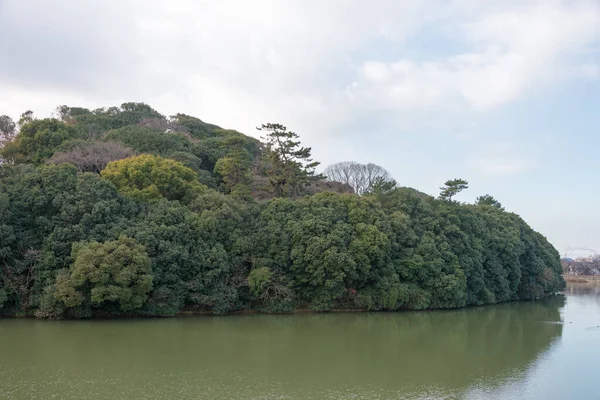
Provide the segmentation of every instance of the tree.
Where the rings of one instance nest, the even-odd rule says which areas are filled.
[[[176,161],[150,155],[142,155],[111,162],[101,172],[101,176],[114,184],[123,194],[142,201],[154,201],[164,197],[170,200],[176,200],[188,202],[206,188],[198,182],[198,174],[191,169]]]
[[[361,195],[368,192],[372,192],[375,185],[381,185],[388,182],[395,182],[389,172],[382,167],[372,163],[362,164],[352,161],[343,161],[329,166],[323,171],[328,180],[344,183],[350,185],[356,193]]]
[[[21,128],[26,124],[34,121],[35,119],[33,115],[33,111],[29,110],[28,110],[21,114],[18,123],[19,128]]]
[[[485,195],[477,197],[476,202],[477,205],[482,205],[494,207],[504,211],[504,208],[503,208],[501,203],[492,196],[488,194]]]
[[[468,182],[462,179],[452,179],[454,180],[449,180],[445,182],[445,186],[440,187],[441,191],[440,196],[441,199],[451,201],[454,196],[460,192],[468,188]]]
[[[54,297],[68,307],[77,307],[87,303],[97,307],[110,303],[118,305],[121,311],[130,311],[141,308],[148,297],[148,293],[152,288],[152,278],[150,260],[144,246],[140,245],[132,238],[121,236],[118,240],[101,243],[93,242],[74,244],[72,256],[74,261],[70,268],[57,276],[55,287]]]
[[[64,122],[70,121],[70,107],[69,107],[65,105],[62,105],[57,107],[56,112],[57,115],[60,120]]]
[[[359,189],[360,185],[357,179],[361,176],[359,172],[361,168],[362,164],[352,161],[343,161],[327,166],[323,172],[323,173],[328,180],[347,184],[353,188],[355,192],[360,194]]]
[[[93,113],[89,110],[81,107],[71,107],[64,105],[62,105],[57,107],[55,114],[62,121],[68,124],[73,124],[77,123],[77,117],[81,116],[90,115]]]
[[[0,148],[4,147],[5,144],[14,140],[16,136],[16,125],[14,121],[10,117],[6,115],[2,115],[0,118]]]
[[[38,163],[46,159],[51,157],[57,148],[66,141],[77,138],[77,131],[72,127],[56,119],[50,119],[32,120],[22,124],[23,118],[19,123],[21,129],[14,142],[15,146],[15,160],[21,161]]]
[[[240,268],[241,260],[239,254],[233,251],[234,246],[250,234],[242,230],[244,206],[229,197],[214,191],[208,191],[192,201],[189,206],[164,200],[149,204],[146,209],[125,233],[146,247],[151,258],[154,288],[143,312],[152,315],[173,315],[183,307],[185,303],[212,310],[217,313],[225,313],[239,306],[239,293],[241,285],[247,286],[247,272]],[[245,275],[240,278],[240,269]]]
[[[84,142],[83,146],[77,147],[69,151],[56,153],[47,163],[52,164],[70,163],[76,166],[80,172],[89,172],[100,173],[106,166],[109,162],[130,157],[134,155],[134,151],[115,142],[94,142],[90,143]]]
[[[252,295],[263,303],[266,307],[267,311],[290,311],[293,305],[293,298],[294,294],[292,289],[288,285],[284,276],[279,272],[274,274],[269,267],[259,267],[251,270],[247,278],[249,288]]]
[[[5,289],[0,289],[0,309],[3,308],[4,303],[7,301],[8,297],[8,295]]]
[[[380,207],[373,201],[353,195],[339,195],[332,193],[321,193],[294,201],[287,199],[274,199],[265,205],[255,226],[255,245],[252,250],[255,257],[251,288],[257,288],[256,282],[268,281],[269,274],[262,267],[268,267],[273,274],[283,274],[292,287],[297,290],[298,300],[307,304],[313,309],[326,310],[346,300],[350,288],[357,290],[359,298],[371,282],[379,282],[386,279],[393,280],[389,266],[390,245],[389,236],[389,225],[380,222],[386,217]],[[387,291],[372,289],[370,296],[377,304],[381,295]],[[257,274],[262,277],[259,281]]]
[[[192,136],[197,139],[204,139],[216,136],[218,131],[222,130],[222,128],[216,125],[206,123],[199,119],[188,115],[182,114],[177,114],[170,117],[171,122],[180,126],[184,126]]]
[[[268,123],[261,126],[258,130],[266,132],[266,136],[262,138],[265,143],[267,155],[270,166],[267,172],[270,184],[276,196],[281,197],[287,195],[294,197],[298,196],[298,191],[304,187],[309,182],[321,179],[324,177],[315,173],[315,168],[321,163],[311,160],[311,147],[300,147],[299,135],[291,131],[288,131],[286,127],[280,124]]]
[[[197,172],[199,172],[204,169],[202,169],[202,160],[197,156],[191,153],[179,151],[169,154],[169,158],[174,160],[180,162],[187,167],[192,169]]]
[[[364,195],[374,196],[380,204],[385,207],[387,206],[390,195],[392,194],[397,185],[396,181],[392,179],[388,180],[383,177],[378,177],[370,184],[368,190],[364,192]]]
[[[183,134],[178,132],[167,132],[154,129],[146,126],[135,125],[133,126],[127,126],[117,129],[108,131],[105,136],[105,140],[120,142],[124,145],[131,148],[139,153],[149,153],[159,155],[164,157],[179,151],[188,151],[191,147],[191,143],[187,137]]]
[[[276,312],[289,311],[296,307],[324,310],[339,308],[380,310],[443,308],[537,298],[564,289],[560,260],[556,249],[515,214],[502,211],[501,205],[489,195],[478,197],[478,206],[449,201],[469,184],[461,179],[449,181],[438,199],[410,188],[398,187],[385,170],[374,164],[343,163],[330,169],[329,179],[354,182],[358,196],[351,193],[347,183],[317,180],[309,150],[301,146],[296,135],[279,125],[265,125],[267,144],[181,114],[171,122],[144,104],[128,104],[96,110],[61,106],[57,112],[64,121],[46,119],[24,122],[17,137],[0,150],[5,162],[0,168],[0,315],[7,316],[19,314],[43,317],[86,317],[94,310],[106,315],[130,312],[139,315],[174,315],[185,307],[222,314],[245,308]],[[131,155],[118,144],[107,142],[106,134],[139,150],[163,154],[167,159],[148,154],[116,160]],[[268,187],[265,201],[249,202],[239,200],[260,196],[261,183]],[[222,192],[204,187],[204,183],[216,189],[221,183]],[[600,264],[589,262],[591,272]],[[285,197],[272,198],[272,190]],[[324,191],[299,198],[295,196]],[[342,186],[346,194],[337,193]]]
[[[250,156],[246,150],[242,149],[231,151],[227,156],[219,159],[215,165],[214,173],[220,176],[223,182],[225,189],[229,192],[233,191],[238,185],[248,185],[251,180],[251,163]]]

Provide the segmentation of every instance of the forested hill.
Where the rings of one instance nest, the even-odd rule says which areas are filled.
[[[315,173],[318,164],[310,159],[311,149],[302,146],[296,134],[275,123],[261,126],[262,141],[219,127],[181,113],[167,118],[143,103],[127,103],[117,107],[97,110],[60,106],[54,119],[38,119],[28,111],[17,122],[0,116],[0,315],[34,315],[41,318],[86,317],[97,315],[173,315],[184,309],[208,311],[221,314],[248,309],[271,312],[287,312],[296,309],[330,310],[340,308],[379,310],[446,308],[537,298],[564,288],[558,253],[542,235],[532,230],[519,216],[508,212],[491,196],[481,196],[476,204],[460,204],[452,196],[469,185],[461,179],[448,181],[438,199],[396,184],[386,171],[374,164],[341,163],[325,168],[326,176]]]

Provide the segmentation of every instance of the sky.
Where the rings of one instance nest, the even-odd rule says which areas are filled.
[[[600,251],[599,173],[600,161],[600,0],[377,0],[169,0],[0,0],[0,113],[15,117],[31,109],[38,118],[49,117],[60,104],[93,108],[117,105],[127,101],[144,102],[166,115],[182,112],[221,126],[258,137],[256,127],[267,122],[278,122],[297,132],[323,166],[340,161],[375,162],[390,171],[399,183],[436,196],[444,180],[461,177],[471,186],[457,200],[473,203],[478,195],[491,194],[549,239],[563,255],[588,255],[587,249]]]

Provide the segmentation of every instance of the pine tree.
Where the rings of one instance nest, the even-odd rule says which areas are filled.
[[[297,134],[289,130],[281,124],[269,123],[261,126],[258,130],[266,132],[266,136],[262,138],[266,147],[266,153],[267,159],[270,165],[267,174],[269,178],[269,182],[276,196],[281,197],[288,195],[295,198],[303,188],[310,182],[323,179],[323,175],[315,174],[315,168],[321,163],[311,160],[311,148],[307,147],[302,147]]]
[[[453,196],[454,196],[463,190],[468,188],[468,182],[462,179],[452,179],[454,180],[449,180],[445,182],[445,186],[440,188],[441,191],[440,196],[441,199],[451,201]]]

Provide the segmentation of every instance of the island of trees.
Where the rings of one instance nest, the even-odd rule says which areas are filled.
[[[488,195],[480,196],[475,205],[456,202],[455,195],[469,186],[465,180],[455,178],[445,183],[438,198],[398,185],[386,170],[374,164],[340,163],[325,168],[323,175],[316,172],[319,163],[311,160],[311,148],[303,147],[297,134],[282,125],[270,123],[260,126],[261,141],[181,113],[167,118],[144,103],[126,103],[118,107],[94,109],[60,106],[54,118],[37,119],[29,110],[17,121],[0,116],[0,315],[48,318],[76,318],[117,315],[171,316],[185,310],[223,314],[239,311],[288,312],[299,309],[322,311],[340,309],[389,310],[450,308],[538,298],[564,289],[559,254],[542,235],[532,230],[518,215],[505,211],[497,200]]]

